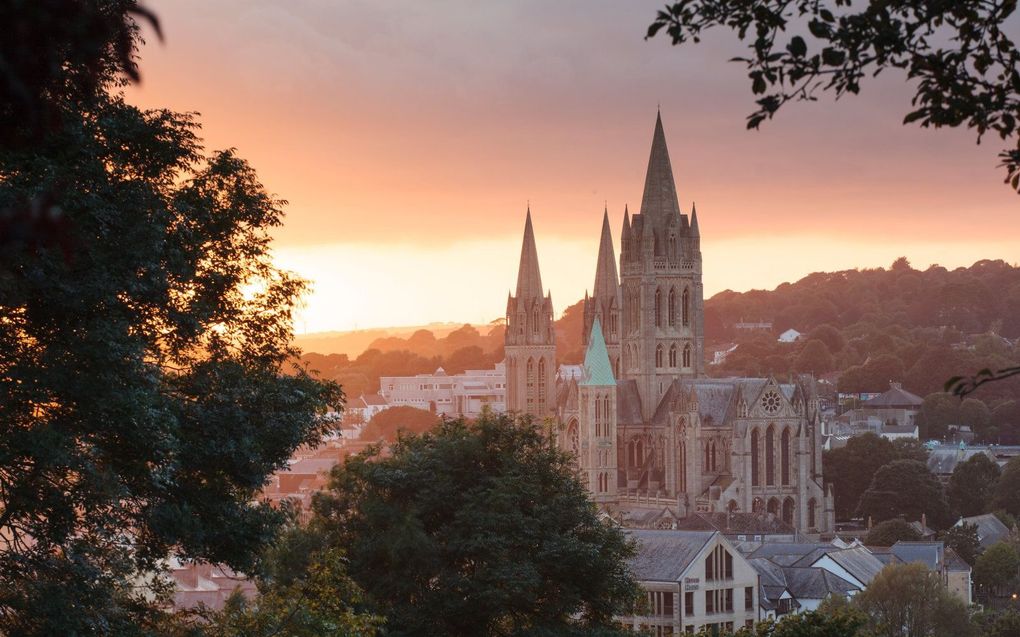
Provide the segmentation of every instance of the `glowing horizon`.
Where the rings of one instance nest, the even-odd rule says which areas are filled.
[[[900,78],[884,74],[854,98],[812,105],[792,105],[757,133],[743,130],[753,102],[741,67],[724,62],[739,51],[738,44],[713,36],[697,47],[677,49],[642,37],[660,2],[591,0],[556,3],[525,0],[506,6],[447,0],[392,11],[360,0],[337,5],[307,0],[149,1],[166,33],[166,44],[148,44],[142,51],[143,86],[129,91],[129,99],[142,106],[200,111],[208,148],[235,147],[255,167],[267,189],[290,201],[284,225],[274,237],[277,262],[314,282],[295,327],[300,333],[429,323],[435,321],[486,322],[504,314],[507,290],[514,287],[526,201],[531,200],[543,277],[559,313],[592,286],[602,209],[607,201],[618,251],[622,207],[639,208],[656,104],[660,103],[682,209],[697,201],[703,239],[706,298],[723,289],[768,289],[815,271],[887,266],[904,255],[920,270],[933,263],[956,268],[984,258],[1014,260],[1020,228],[1015,199],[996,170],[996,143],[976,146],[969,131],[926,131],[899,125],[911,94]]]

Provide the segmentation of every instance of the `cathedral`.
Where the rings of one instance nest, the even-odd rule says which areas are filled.
[[[632,216],[625,209],[618,269],[608,218],[604,212],[593,292],[584,299],[585,360],[580,374],[557,374],[552,296],[543,291],[531,212],[527,213],[516,291],[508,296],[505,341],[508,411],[555,423],[557,445],[574,455],[579,472],[600,507],[627,525],[669,527],[694,512],[750,513],[785,522],[804,534],[830,533],[835,529],[832,496],[824,489],[818,397],[812,377],[800,377],[783,383],[774,378],[708,378],[704,363],[702,260],[698,216],[693,203],[689,214],[681,212],[660,114],[656,119],[640,210]]]

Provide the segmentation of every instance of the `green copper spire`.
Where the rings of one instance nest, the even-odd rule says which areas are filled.
[[[578,384],[588,386],[612,386],[616,384],[601,327],[599,319],[596,317],[593,323],[588,345],[585,355],[584,366],[584,379]]]

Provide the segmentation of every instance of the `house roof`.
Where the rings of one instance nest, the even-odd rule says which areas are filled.
[[[617,420],[619,425],[627,425],[642,424],[641,403],[636,382],[634,379],[620,380],[617,385]]]
[[[663,581],[674,582],[679,581],[704,547],[716,536],[716,532],[667,530],[628,530],[627,535],[637,543],[637,553],[628,562],[631,572],[638,581]]]
[[[848,592],[860,590],[860,587],[822,568],[802,567],[786,567],[782,569],[785,576],[788,590],[796,599],[823,599],[832,594],[846,595]]]
[[[922,398],[914,394],[903,389],[900,384],[895,382],[891,384],[890,389],[877,396],[862,403],[861,407],[865,409],[872,408],[890,408],[894,407],[907,408],[918,408],[923,402]]]
[[[384,397],[377,393],[362,395],[360,400],[363,400],[366,405],[371,406],[379,406],[388,405],[387,401]]]
[[[940,571],[944,560],[944,542],[918,542],[898,541],[891,548],[892,553],[905,563],[920,562],[926,565],[930,571]]]
[[[961,518],[955,525],[960,526],[965,523],[977,526],[978,539],[982,548],[987,548],[1009,535],[1009,529],[998,517],[993,514],[983,514],[983,515]]]
[[[746,512],[734,512],[730,513],[720,512],[696,512],[678,521],[678,528],[684,530],[716,530],[728,535],[737,534],[760,535],[770,534],[777,535],[792,535],[796,532],[793,526],[778,517]]]
[[[882,561],[877,558],[865,547],[856,547],[830,552],[825,554],[856,579],[866,585],[870,583],[884,567]]]
[[[994,463],[996,460],[994,455],[986,449],[974,448],[940,447],[929,451],[927,465],[930,470],[937,475],[947,475],[952,474],[958,464],[966,461],[978,454],[986,454]]]

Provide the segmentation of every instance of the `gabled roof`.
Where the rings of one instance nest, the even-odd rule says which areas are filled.
[[[371,394],[363,394],[361,398],[367,406],[379,406],[388,405],[387,401],[384,397],[377,393]]]
[[[702,550],[718,533],[712,532],[665,530],[629,530],[625,533],[637,543],[637,553],[628,562],[632,575],[639,581],[678,582]]]
[[[870,583],[884,567],[882,561],[878,559],[865,547],[856,547],[827,553],[825,557],[831,559],[859,581],[866,585]]]
[[[584,362],[584,378],[578,384],[584,386],[615,386],[616,382],[612,370],[599,319],[596,317],[593,322]]]
[[[862,403],[860,407],[864,409],[873,408],[891,408],[895,407],[906,408],[912,408],[919,407],[923,402],[922,398],[914,394],[903,389],[900,384],[893,382],[887,391]]]
[[[939,541],[929,542],[918,542],[898,541],[891,547],[891,551],[904,563],[920,562],[926,565],[929,570],[936,571],[940,570],[944,561],[944,543]]]
[[[824,599],[831,594],[839,594],[845,596],[848,592],[860,590],[860,587],[822,568],[800,567],[787,567],[782,569],[786,579],[787,588],[796,599]]]
[[[642,424],[641,403],[636,381],[633,379],[625,379],[617,382],[617,419],[618,425],[629,425]]]
[[[977,526],[978,541],[983,548],[987,548],[993,544],[1008,536],[1010,532],[1009,528],[994,514],[984,514],[960,519],[955,526],[960,526],[965,523]]]

